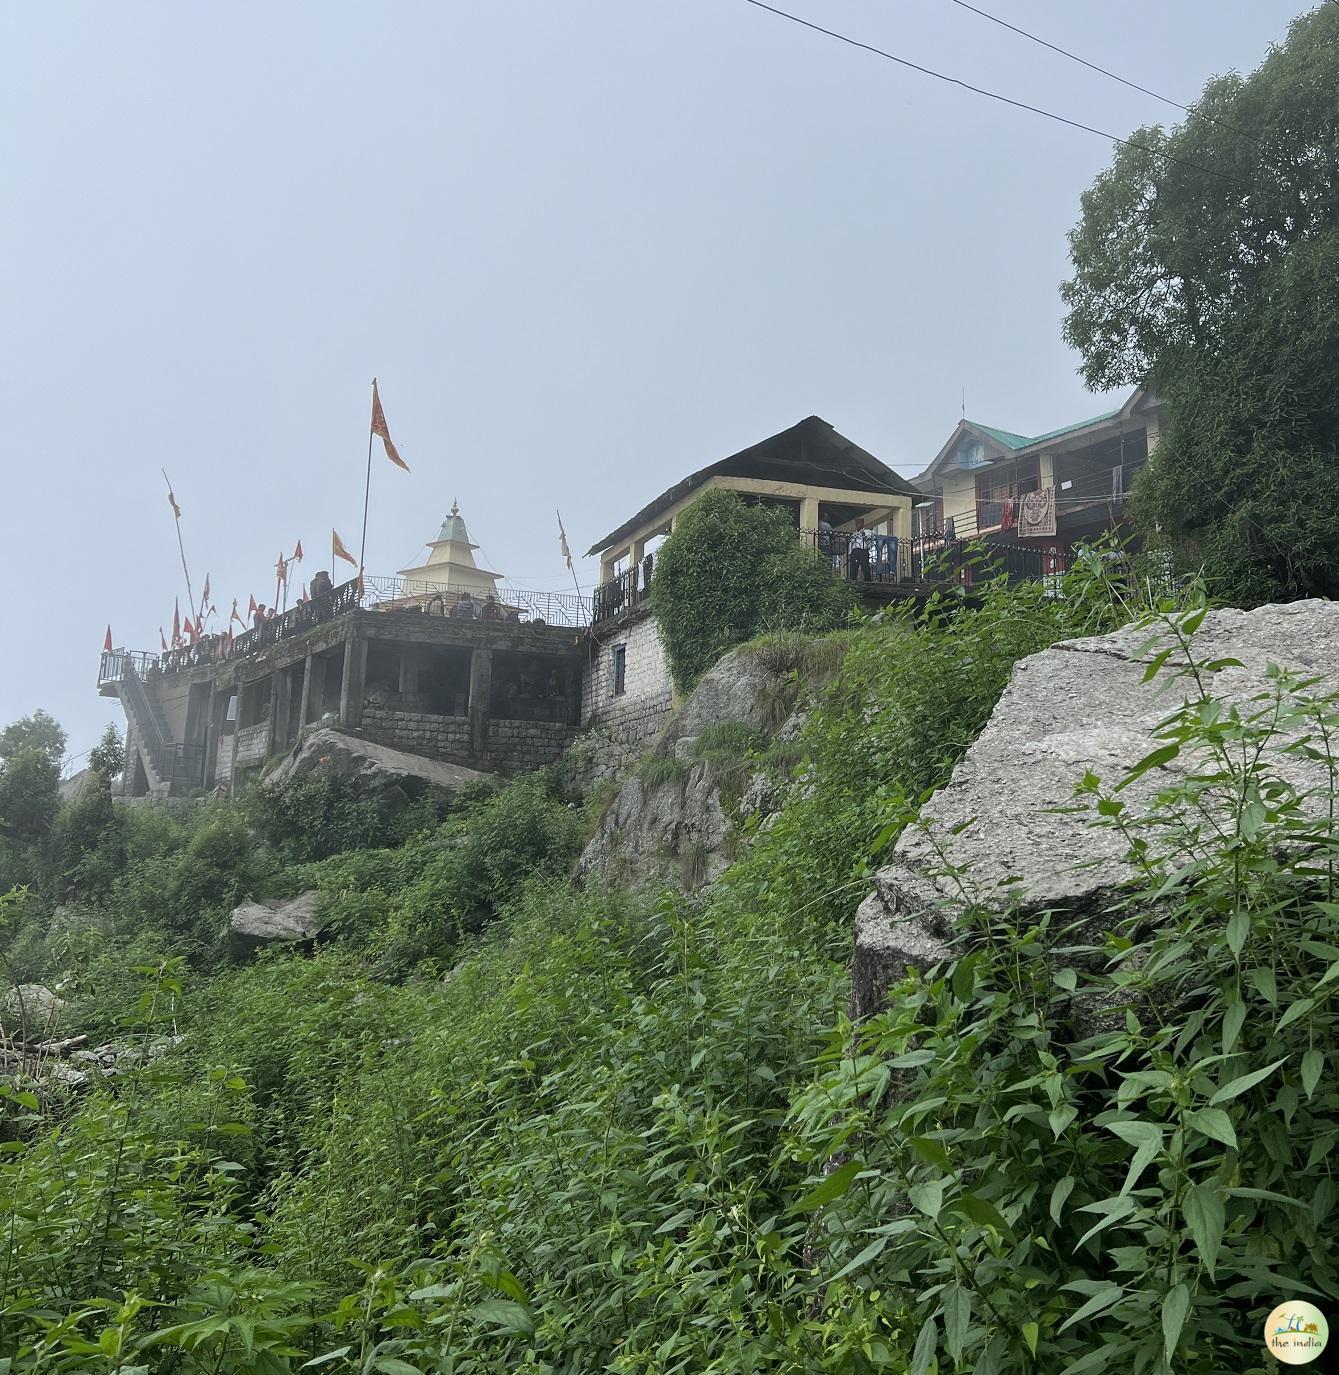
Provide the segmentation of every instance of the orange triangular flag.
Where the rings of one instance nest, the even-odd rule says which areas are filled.
[[[161,650],[164,654],[168,651],[169,647],[161,625],[160,628],[160,644]]]
[[[296,545],[292,558],[293,561],[302,561],[304,556],[300,538]]]
[[[306,604],[310,599],[307,584],[303,583],[300,599],[300,604]]]
[[[249,598],[248,616],[253,616],[257,609],[257,604],[252,593]]]
[[[332,527],[332,559],[336,558],[344,560],[357,568],[357,561],[347,550],[337,532]]]
[[[286,583],[287,579],[287,564],[281,552],[276,565],[276,573],[278,582],[282,583]]]
[[[112,632],[108,624],[106,631],[103,648],[105,652],[111,653],[113,649]]]
[[[179,609],[179,598],[174,603],[173,631],[172,640],[172,647],[176,648],[180,645],[181,639],[181,623]]]
[[[207,573],[202,592],[201,606],[202,610],[209,602],[210,594],[210,575]]]
[[[379,397],[376,379],[374,377],[372,407],[371,432],[382,439],[386,455],[389,460],[405,471],[409,471],[408,465],[403,461],[390,437],[386,420]]]
[[[233,622],[235,619],[238,623],[245,624],[238,610],[237,599],[234,599],[232,605],[229,621],[229,631]]]

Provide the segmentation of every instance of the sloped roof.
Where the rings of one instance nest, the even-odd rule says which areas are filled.
[[[919,491],[864,449],[836,431],[829,422],[812,415],[788,429],[695,472],[669,488],[588,550],[588,556],[600,553],[623,540],[692,493],[714,476],[731,476],[912,497],[919,497]]]
[[[973,421],[967,422],[1010,449],[1020,449],[1033,442],[1032,438]]]

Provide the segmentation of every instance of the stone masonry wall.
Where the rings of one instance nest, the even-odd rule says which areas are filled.
[[[254,766],[264,761],[268,734],[268,722],[261,723],[236,731],[236,751],[233,762],[234,769]]]
[[[489,723],[487,746],[488,767],[509,775],[522,773],[543,767],[558,759],[575,734],[573,728],[565,723],[537,721],[494,720]]]
[[[365,706],[362,713],[361,730],[368,738],[408,752],[449,761],[465,760],[470,754],[470,723],[468,718],[400,711],[378,706]]]
[[[645,754],[667,725],[673,709],[673,691],[667,659],[654,618],[646,614],[625,624],[597,630],[599,639],[583,679],[583,718],[586,732],[584,740],[592,757],[586,766],[591,782],[622,773]],[[614,648],[621,644],[626,646],[625,691],[614,694]]]

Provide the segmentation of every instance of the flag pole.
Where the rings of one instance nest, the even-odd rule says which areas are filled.
[[[173,506],[175,523],[181,561],[188,592],[188,607],[194,607],[194,599],[190,576],[187,566],[180,526],[180,517],[176,512],[176,507],[173,490],[165,468],[160,470],[165,479]]]
[[[370,494],[370,478],[372,462],[373,432],[370,424],[369,431],[365,488],[365,494],[359,562],[359,575],[361,579],[365,566],[365,552]],[[372,383],[375,396],[376,380],[375,376]]]

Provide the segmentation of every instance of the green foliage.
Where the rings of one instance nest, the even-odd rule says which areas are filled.
[[[652,585],[652,604],[676,686],[685,693],[723,653],[764,630],[800,629],[814,633],[843,623],[856,606],[855,594],[813,553],[798,544],[791,519],[784,510],[751,504],[727,490],[708,490],[679,516],[675,530],[657,556]]]
[[[1295,20],[1287,37],[1248,78],[1233,74],[1212,80],[1184,125],[1170,132],[1139,129],[1083,199],[1083,218],[1070,237],[1074,276],[1065,286],[1067,340],[1082,354],[1084,376],[1095,387],[1148,383],[1169,406],[1170,428],[1136,487],[1136,517],[1146,540],[1172,544],[1186,567],[1204,567],[1214,593],[1240,605],[1304,596],[1332,596],[1339,588],[1339,537],[1329,516],[1339,495],[1339,408],[1333,382],[1339,362],[1339,233],[1339,168],[1331,155],[1339,130],[1333,91],[1339,87],[1339,7],[1325,3]]]
[[[89,768],[107,778],[112,779],[121,775],[127,763],[126,746],[115,725],[109,724],[106,728],[98,743],[89,753]]]
[[[793,1149],[811,1162],[814,1190],[797,1208],[822,1208],[823,1265],[877,1287],[907,1275],[918,1351],[960,1368],[1217,1371],[1258,1367],[1258,1336],[1266,1313],[1285,1295],[1339,1296],[1339,1275],[1327,1237],[1338,1193],[1328,1165],[1339,1105],[1333,1070],[1337,1010],[1327,988],[1339,968],[1339,905],[1334,900],[1339,841],[1333,818],[1339,700],[1285,673],[1243,708],[1212,698],[1214,668],[1191,654],[1179,677],[1190,691],[1157,731],[1154,751],[1121,778],[1080,782],[1095,824],[1119,829],[1139,877],[1106,935],[981,906],[960,922],[960,953],[949,967],[914,972],[888,996],[889,1009],[860,1027],[834,1030],[825,1071],[795,1107]],[[1179,756],[1183,768],[1136,814],[1124,789],[1138,776]],[[1202,612],[1167,621],[1183,653]],[[823,1173],[838,1150],[851,1156],[840,1177]]]
[[[44,754],[59,768],[67,743],[66,733],[57,720],[44,710],[39,709],[30,715],[18,719],[0,730],[0,760],[10,761],[26,750],[35,749]]]
[[[36,746],[26,746],[6,757],[0,771],[0,836],[29,845],[46,837],[59,805],[59,762],[49,754]]]
[[[651,755],[642,761],[638,768],[638,775],[649,790],[671,782],[679,783],[686,779],[691,769],[691,763],[674,755]]]

